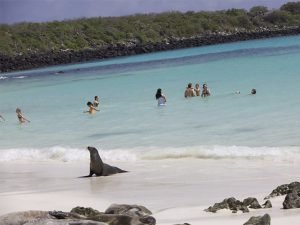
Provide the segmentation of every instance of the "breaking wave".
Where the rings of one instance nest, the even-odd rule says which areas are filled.
[[[126,161],[149,160],[184,159],[182,158],[207,159],[239,159],[237,158],[252,160],[265,160],[288,161],[300,161],[300,147],[297,146],[293,147],[258,147],[236,146],[191,146],[193,147],[175,148],[149,147],[138,147],[130,149],[98,149],[103,160],[114,161]],[[74,148],[58,146],[47,148],[17,148],[0,150],[0,162],[19,161],[59,161],[64,162],[89,161],[89,155],[86,149],[82,148]]]

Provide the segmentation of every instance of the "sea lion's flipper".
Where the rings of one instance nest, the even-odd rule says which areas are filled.
[[[77,178],[87,178],[92,176],[88,175],[86,176],[81,176]]]
[[[86,176],[82,176],[78,178],[83,178],[92,177],[94,175],[92,174],[96,174],[91,170],[90,169],[90,174]]]
[[[118,173],[125,173],[129,171],[127,171],[123,170],[117,167],[115,167]]]

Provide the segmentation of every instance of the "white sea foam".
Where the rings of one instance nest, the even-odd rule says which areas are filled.
[[[237,158],[253,160],[251,159],[283,161],[300,162],[300,147],[257,147],[235,146],[191,146],[193,147],[177,148],[147,147],[143,147],[130,149],[98,149],[103,160],[116,161],[156,160],[189,158],[210,159],[232,159]],[[55,146],[50,148],[34,149],[35,148],[12,149],[0,150],[0,161],[12,161],[16,160],[29,161],[60,161],[64,162],[87,161],[89,160],[89,155],[86,149],[63,147],[59,146]]]
[[[12,78],[16,79],[23,79],[27,77],[28,76],[19,76],[15,77]]]
[[[12,161],[16,160],[29,161],[40,161],[51,160],[64,161],[68,161],[87,160],[88,158],[88,154],[82,149],[71,148],[56,146],[49,148],[43,148],[39,149],[35,148],[22,148],[18,149],[16,148],[12,149],[0,150],[0,161]]]
[[[9,77],[4,76],[0,76],[0,80],[4,80],[8,78]]]

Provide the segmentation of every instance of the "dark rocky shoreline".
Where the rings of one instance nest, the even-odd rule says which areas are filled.
[[[261,39],[284,36],[296,35],[300,34],[300,27],[285,27],[281,28],[275,27],[271,29],[269,28],[260,28],[253,31],[237,31],[233,33],[220,32],[216,33],[210,33],[188,38],[179,38],[171,37],[166,39],[162,42],[156,43],[141,44],[133,41],[129,43],[113,45],[109,45],[98,49],[84,49],[80,51],[67,50],[44,52],[39,53],[39,52],[27,54],[19,54],[15,56],[8,56],[0,53],[0,72],[8,72],[38,68],[56,65],[84,62],[93,60],[111,58],[121,56],[126,56],[177,49],[210,45],[248,40]]]
[[[117,204],[113,204],[103,212],[97,210],[92,208],[78,207],[73,208],[70,212],[54,211],[41,211],[33,210],[11,213],[0,216],[0,225],[42,225],[46,224],[59,225],[134,225],[156,225],[157,223],[151,211],[144,206],[140,205]],[[239,201],[233,197],[225,199],[221,203],[216,203],[204,211],[215,213],[219,210],[224,209],[230,209],[233,213],[237,213],[239,209],[244,213],[250,213],[248,207],[255,210],[260,210],[262,207],[256,198],[252,197],[247,198],[242,201]],[[291,182],[293,183],[280,185],[269,194],[265,199],[279,196],[286,195],[283,205],[283,210],[300,208],[300,182]],[[243,225],[271,225],[271,218],[269,214],[265,214],[262,216],[252,217]],[[264,209],[272,207],[271,202],[268,200],[264,205]],[[182,224],[174,224],[177,225],[191,225],[188,223],[184,223]]]

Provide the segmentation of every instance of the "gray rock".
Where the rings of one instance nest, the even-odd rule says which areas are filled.
[[[254,209],[258,209],[262,208],[260,204],[259,203],[256,198],[249,197],[249,198],[244,199],[243,201],[243,205],[244,205],[250,208]]]
[[[87,208],[83,207],[79,207],[79,206],[74,208],[69,212],[71,213],[78,214],[86,217],[90,217],[95,216],[101,214],[99,211],[89,207]]]
[[[139,220],[141,223],[151,225],[155,225],[156,223],[156,219],[154,217],[150,216],[142,216],[144,217],[140,217]]]
[[[300,191],[294,191],[291,193],[287,194],[283,203],[283,208],[285,209],[300,208]]]
[[[123,215],[136,216],[140,217],[143,216],[152,215],[152,212],[145,207],[144,206],[136,205],[117,204],[113,204],[103,213],[108,214],[118,214]]]
[[[119,211],[118,210],[114,211],[119,214],[106,214],[98,211],[94,209],[90,208],[77,207],[71,210],[71,212],[53,211],[48,212],[44,211],[30,211],[13,213],[1,216],[0,219],[0,225],[66,225],[155,225],[156,221],[154,217],[147,215],[150,211],[142,206],[136,206],[122,205],[123,210]],[[125,215],[120,214],[121,213]]]
[[[110,225],[155,225],[156,221],[154,217],[148,215],[152,212],[143,206],[131,205],[120,205],[114,204],[108,208],[105,213],[97,211],[97,210],[90,208],[79,207],[73,208],[68,216],[72,216],[70,217],[74,219],[74,215],[78,215],[87,219],[106,223]]]
[[[132,217],[124,215],[120,215],[116,214],[115,215],[111,214],[103,214],[105,213],[94,216],[88,219],[95,221],[98,221],[106,223],[110,225],[140,225],[144,223],[139,222],[139,218],[137,217]]]
[[[270,200],[267,200],[263,205],[262,204],[263,208],[272,208],[272,204]]]
[[[242,204],[244,203],[238,200],[233,197],[226,199],[219,203],[215,203],[212,207],[211,205],[208,209],[205,209],[205,211],[210,212],[216,213],[219,210],[224,209],[228,209],[232,210],[233,213],[235,213],[240,210],[241,211],[245,213],[249,211],[246,205]]]
[[[210,208],[208,208],[203,211],[215,213],[219,210],[224,209],[229,209],[229,206],[227,202],[228,199],[224,199],[223,201],[219,203],[215,203],[214,205],[209,207]]]
[[[29,222],[23,225],[108,225],[105,223],[94,221],[86,220],[68,219],[41,219],[43,220],[38,220],[34,222]]]
[[[265,214],[264,216],[252,217],[245,223],[242,225],[270,225],[271,223],[271,216],[270,218],[269,214]]]
[[[267,196],[266,195],[265,199],[271,199],[269,198],[285,195],[294,191],[300,191],[300,183],[298,182],[293,182],[289,184],[284,184],[279,186],[275,189]]]
[[[249,213],[249,210],[247,206],[243,205],[244,206],[240,206],[242,207],[238,210],[240,210],[244,213]]]
[[[50,219],[52,218],[47,211],[23,211],[25,212],[21,212],[11,213],[7,214],[0,217],[0,225],[21,225],[33,223],[36,221],[42,220],[45,219]]]

